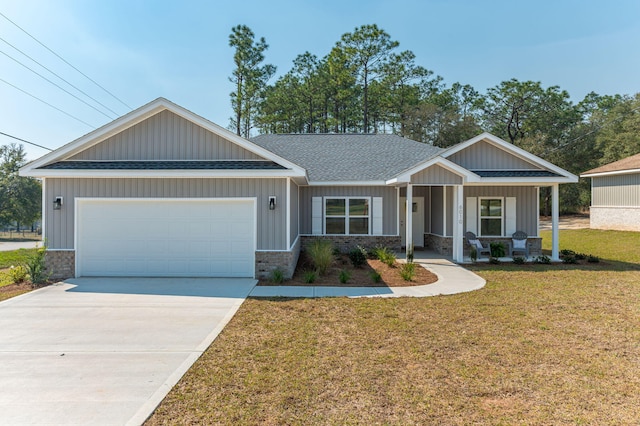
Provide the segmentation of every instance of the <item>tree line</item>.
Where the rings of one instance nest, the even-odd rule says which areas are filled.
[[[19,232],[22,226],[31,227],[41,217],[41,183],[34,178],[18,176],[19,168],[26,164],[26,155],[22,145],[11,144],[0,146],[0,227],[15,226]]]
[[[543,87],[540,82],[511,80],[501,82],[481,93],[470,85],[457,82],[448,86],[442,77],[418,64],[414,52],[399,49],[400,44],[385,31],[374,24],[361,26],[342,36],[326,56],[319,57],[309,52],[300,53],[293,61],[292,68],[270,84],[277,67],[265,63],[265,55],[268,45],[263,37],[257,40],[252,30],[243,24],[233,27],[228,43],[234,50],[234,70],[230,79],[234,84],[231,102],[234,113],[230,127],[242,136],[249,137],[253,133],[394,133],[407,138],[441,147],[450,146],[487,131],[535,154],[575,174],[640,152],[640,95],[602,95],[592,92],[579,102],[572,101],[568,92],[557,86]],[[576,185],[561,185],[561,208],[565,213],[583,210],[589,206],[590,194],[588,181],[583,179]],[[543,206],[548,211],[548,192],[542,190]]]

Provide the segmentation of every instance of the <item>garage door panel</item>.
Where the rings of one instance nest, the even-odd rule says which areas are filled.
[[[254,204],[252,200],[106,200],[79,200],[77,233],[78,271],[80,276],[218,276],[254,277],[255,233]]]

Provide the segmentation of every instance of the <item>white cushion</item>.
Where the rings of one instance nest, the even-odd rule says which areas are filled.
[[[526,249],[526,240],[512,240],[513,242],[513,248],[516,249]]]
[[[479,240],[475,239],[477,240],[469,240],[470,245],[474,246],[474,244],[477,248],[482,249],[484,248]]]

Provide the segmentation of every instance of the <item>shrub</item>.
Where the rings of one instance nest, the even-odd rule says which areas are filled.
[[[321,275],[325,274],[330,266],[334,259],[333,244],[328,240],[314,240],[307,249],[308,254],[315,267],[318,274]]]
[[[414,263],[406,263],[401,266],[401,267],[399,272],[401,277],[406,281],[411,281],[414,279],[415,275],[415,270],[416,264]]]
[[[599,257],[598,257],[594,255],[588,255],[587,258],[587,262],[592,263],[599,263],[600,261]]]
[[[414,246],[415,245],[411,244],[407,247],[406,252],[407,263],[413,263],[414,259]]]
[[[284,273],[281,269],[277,268],[271,272],[270,277],[270,281],[274,283],[279,283],[277,284],[284,282]]]
[[[378,246],[371,249],[370,248],[369,255],[371,258],[380,260],[381,256],[384,256],[383,252],[388,251],[387,247],[382,247]]]
[[[576,253],[575,256],[576,259],[579,260],[583,260],[587,259],[588,255],[587,255],[583,253]]]
[[[49,278],[49,274],[46,271],[45,267],[46,245],[39,248],[31,255],[27,259],[24,266],[30,278],[32,284],[41,284],[45,282]]]
[[[24,266],[20,265],[15,267],[13,266],[9,269],[8,274],[9,277],[12,283],[18,283],[22,282],[26,280],[28,275],[27,269]]]
[[[560,251],[560,255],[563,256],[572,256],[576,255],[576,252],[572,250],[568,249],[563,249],[561,250]]]
[[[544,255],[539,255],[541,256],[537,256],[534,260],[535,263],[542,264],[549,264],[551,263],[551,259],[548,256]]]
[[[489,263],[492,264],[500,264],[500,261],[498,257],[491,256],[489,259]]]
[[[382,278],[380,273],[377,271],[375,270],[371,272],[370,275],[371,278],[374,283],[378,283],[381,282]]]
[[[350,279],[351,277],[351,273],[348,271],[343,269],[343,270],[340,271],[339,278],[340,282],[343,284],[347,283]]]
[[[505,250],[505,246],[503,243],[499,242],[491,242],[490,245],[491,257],[499,258],[500,257],[504,257],[506,252]]]
[[[358,247],[353,249],[349,252],[349,258],[351,262],[354,267],[359,268],[363,266],[366,262],[366,252],[367,251],[362,248]]]
[[[388,248],[384,247],[385,248],[379,248],[375,249],[376,256],[380,261],[384,263],[390,267],[394,267],[395,266],[396,258],[395,254],[391,252]]]
[[[562,257],[562,259],[563,263],[568,264],[574,264],[578,263],[578,260],[576,256],[574,255],[566,255]]]
[[[525,263],[526,259],[524,257],[518,256],[516,256],[512,258],[514,264],[521,265]]]
[[[473,264],[477,262],[477,251],[476,247],[471,247],[470,254],[470,258]]]
[[[317,275],[316,271],[310,270],[312,271],[306,271],[304,274],[304,282],[307,283],[313,283],[317,279]]]

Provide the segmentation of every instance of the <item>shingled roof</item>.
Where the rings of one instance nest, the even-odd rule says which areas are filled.
[[[584,176],[595,174],[605,173],[609,173],[622,172],[633,170],[640,170],[640,152],[638,154],[625,158],[615,162],[610,163],[588,171],[581,174]]]
[[[310,182],[386,181],[421,162],[437,156],[444,149],[389,134],[266,134],[251,138],[252,142],[306,169]]]

